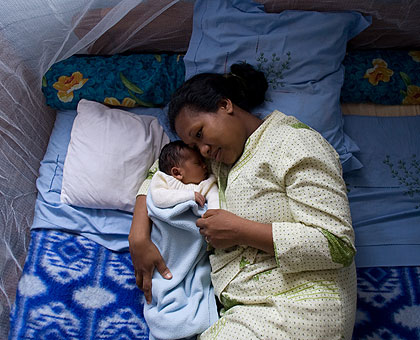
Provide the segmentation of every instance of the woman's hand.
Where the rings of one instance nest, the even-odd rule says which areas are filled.
[[[146,197],[142,195],[137,197],[130,232],[128,237],[130,253],[134,268],[137,285],[144,293],[147,303],[150,303],[152,299],[152,278],[155,268],[165,279],[171,279],[172,275],[166,265],[159,251],[150,238],[151,222],[147,214]]]
[[[196,225],[200,228],[200,232],[205,238],[207,242],[211,244],[215,248],[228,248],[237,245],[247,245],[264,251],[271,254],[274,254],[272,235],[272,225],[255,222],[238,216],[228,211],[221,209],[210,209],[197,220]]]
[[[243,219],[234,214],[222,209],[209,209],[196,221],[196,225],[200,228],[200,232],[206,239],[206,241],[216,248],[228,248],[232,246],[240,244],[240,241],[238,236],[241,223]]]
[[[152,278],[155,268],[156,268],[163,278],[171,279],[172,275],[166,265],[159,251],[153,242],[150,240],[144,240],[137,243],[131,240],[129,248],[134,268],[137,286],[142,290],[148,304],[152,302]]]

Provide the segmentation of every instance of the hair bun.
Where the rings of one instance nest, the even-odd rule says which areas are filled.
[[[268,88],[268,84],[265,76],[263,72],[257,70],[251,65],[247,63],[237,63],[230,66],[231,78],[236,82],[237,86],[241,86],[241,91],[243,94],[243,98],[241,98],[243,103],[242,105],[244,109],[249,109],[259,105],[263,103],[265,99],[265,94]],[[239,102],[237,104],[241,106]]]

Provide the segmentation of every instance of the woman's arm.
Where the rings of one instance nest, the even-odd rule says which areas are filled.
[[[263,224],[247,220],[223,210],[210,210],[197,223],[201,233],[206,236],[214,248],[225,248],[237,245],[248,245],[274,255],[279,267],[285,272],[296,272],[306,270],[326,270],[350,265],[355,254],[354,237],[345,186],[341,173],[341,169],[336,152],[318,133],[305,129],[284,138],[284,142],[278,144],[278,149],[272,152],[277,154],[270,167],[273,171],[273,176],[279,180],[287,195],[289,212],[293,219],[288,221],[274,221],[270,224]]]
[[[350,210],[338,155],[329,143],[317,132],[306,129],[294,129],[286,136],[278,152],[278,163],[272,168],[285,188],[289,211],[294,220],[273,222],[273,238],[276,261],[283,272],[295,272],[309,270],[326,270],[340,268],[351,265],[356,251],[354,244],[354,233],[351,223]]]
[[[172,275],[166,265],[159,251],[150,238],[151,225],[151,221],[148,216],[147,212],[146,199],[146,195],[139,195],[136,200],[133,218],[130,231],[128,238],[129,244],[129,248],[135,272],[136,282],[137,285],[144,293],[147,303],[151,303],[151,298],[152,278],[155,267],[161,275],[167,279],[171,279]]]

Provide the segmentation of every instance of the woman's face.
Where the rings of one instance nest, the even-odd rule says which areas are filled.
[[[203,157],[212,159],[230,165],[235,163],[242,154],[247,137],[248,138],[245,126],[239,117],[233,113],[233,108],[227,105],[226,107],[220,107],[216,113],[208,112],[196,112],[187,107],[182,108],[175,121],[175,128],[178,135],[186,144],[199,150]]]

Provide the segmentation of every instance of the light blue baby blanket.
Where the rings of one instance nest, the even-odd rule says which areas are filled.
[[[213,288],[211,284],[210,275],[211,271],[206,244],[195,223],[197,219],[205,212],[206,208],[201,208],[192,200],[178,204],[169,208],[159,208],[154,205],[151,195],[147,195],[147,205],[149,216],[153,222],[151,238],[158,248],[173,276],[172,280],[165,280],[156,270],[152,279],[152,300],[151,304],[144,303],[144,317],[150,329],[150,339],[178,339],[189,338],[201,333],[213,324],[218,318],[216,302]]]

